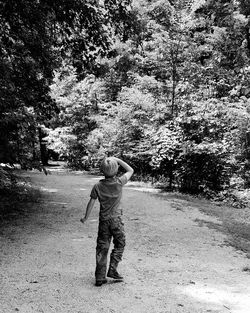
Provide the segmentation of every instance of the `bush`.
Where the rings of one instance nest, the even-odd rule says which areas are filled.
[[[207,193],[209,189],[209,191],[214,191],[218,192],[224,188],[229,185],[229,179],[230,175],[226,170],[226,165],[222,159],[218,156],[214,154],[197,154],[193,153],[182,157],[178,160],[178,164],[175,177],[177,179],[180,191],[184,192],[195,193]]]
[[[244,155],[247,148],[244,144],[244,133],[247,128],[249,115],[246,110],[247,106],[240,103],[229,104],[216,100],[211,100],[202,103],[198,102],[193,102],[188,111],[179,115],[175,120],[167,122],[164,126],[160,127],[153,137],[153,155],[151,163],[153,168],[158,172],[164,174],[169,180],[170,187],[176,187],[183,192],[199,193],[218,192],[229,187],[231,176],[235,173],[244,180],[246,186],[248,186],[249,178],[249,163]]]

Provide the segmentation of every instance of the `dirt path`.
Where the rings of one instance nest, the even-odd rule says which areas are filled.
[[[42,196],[37,204],[28,206],[21,215],[13,216],[13,220],[4,222],[0,231],[1,267],[0,313],[14,312],[31,313],[43,312],[76,313],[147,313],[190,313],[217,312],[250,313],[250,274],[242,271],[243,267],[249,265],[249,260],[241,253],[226,245],[224,235],[197,223],[196,219],[220,223],[220,221],[200,213],[198,209],[192,206],[192,202],[172,197],[170,198],[145,192],[128,187],[124,190],[123,204],[124,208],[124,218],[127,235],[127,244],[123,260],[118,269],[125,277],[125,283],[109,283],[100,288],[94,287],[95,247],[96,235],[98,224],[98,206],[96,206],[87,224],[83,226],[79,221],[89,196],[89,192],[97,177],[54,172],[48,176],[38,173],[28,173],[34,184],[40,187]]]

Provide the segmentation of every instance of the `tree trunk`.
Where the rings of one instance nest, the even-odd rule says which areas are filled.
[[[43,139],[45,136],[42,131],[41,127],[38,127],[39,140],[40,148],[40,154],[42,165],[44,166],[48,165],[48,150],[46,146],[46,144],[43,140]]]

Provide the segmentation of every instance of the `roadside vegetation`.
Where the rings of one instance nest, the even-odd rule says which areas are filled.
[[[97,168],[99,160],[106,155],[120,156],[135,168],[134,179],[159,184],[165,189],[200,195],[215,199],[226,201],[240,208],[248,204],[250,183],[250,123],[250,79],[250,4],[246,1],[223,0],[163,1],[122,0],[97,2],[77,0],[71,1],[16,1],[1,1],[1,30],[0,44],[1,54],[0,65],[3,74],[0,91],[0,164],[20,164],[22,169],[45,168],[50,159],[63,160],[73,169],[88,170]],[[1,169],[1,186],[14,181]]]
[[[2,222],[8,221],[13,221],[17,218],[23,217],[26,213],[28,205],[36,203],[41,197],[39,189],[35,187],[29,179],[24,177],[23,172],[17,171],[13,172],[13,170],[8,168],[4,170],[0,167],[0,226],[2,226]]]

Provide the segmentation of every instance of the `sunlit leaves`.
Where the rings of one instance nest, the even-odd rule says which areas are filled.
[[[78,112],[80,117],[84,115],[81,108],[83,102],[90,103],[90,106],[96,106],[95,92],[86,100],[84,94],[90,92],[84,86],[76,85],[73,97],[71,87],[79,77],[85,77],[87,72],[95,66],[95,62],[98,57],[106,55],[113,41],[114,28],[112,28],[112,18],[125,20],[130,1],[125,0],[101,2],[89,0],[62,1],[56,0],[47,1],[15,0],[8,1],[4,0],[0,3],[0,69],[1,73],[0,88],[0,131],[3,150],[11,150],[16,151],[29,146],[30,141],[26,135],[27,143],[22,137],[28,130],[32,132],[32,142],[33,146],[37,144],[37,136],[36,129],[43,124],[49,125],[51,121],[59,111],[49,94],[49,86],[52,81],[54,70],[60,66],[62,58],[73,64],[77,70],[78,78],[71,76],[67,82],[60,88],[65,88],[63,95],[59,89],[54,97],[62,110],[61,115],[74,114],[66,111]],[[21,113],[24,106],[33,108],[32,130],[25,123],[25,114],[23,114],[23,123],[19,123],[16,113]],[[15,161],[20,161],[23,157],[20,153],[10,153],[6,152],[5,155],[18,155]],[[28,158],[33,153],[34,148],[27,152]],[[92,129],[91,122],[87,122],[88,128]],[[65,94],[71,95],[71,99],[66,99]],[[77,100],[75,104],[69,108],[73,100]],[[13,124],[20,124],[17,130]],[[4,157],[5,161],[9,158]],[[79,120],[76,125],[80,124]],[[14,156],[11,161],[15,160]]]

